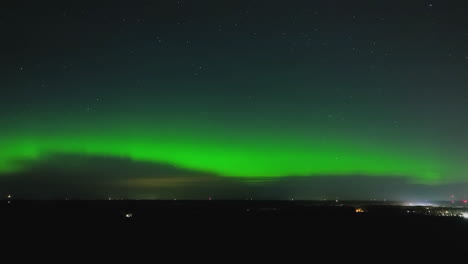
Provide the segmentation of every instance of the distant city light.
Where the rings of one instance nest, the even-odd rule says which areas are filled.
[[[9,195],[7,197],[8,199],[12,199],[10,198],[13,196]]]
[[[133,214],[132,213],[129,213],[125,214],[125,217],[128,218],[132,218],[133,216]]]
[[[465,212],[461,214],[462,217],[466,219],[468,219],[468,212]]]
[[[421,206],[428,207],[432,207],[437,206],[431,203],[419,202],[415,202],[417,203],[407,203],[404,205],[409,206],[414,206],[418,207]],[[425,208],[428,209],[430,208]]]

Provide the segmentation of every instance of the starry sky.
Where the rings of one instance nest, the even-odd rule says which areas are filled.
[[[310,0],[272,1],[248,0],[226,1],[202,0],[112,1],[18,1],[3,2],[0,11],[0,67],[2,74],[0,81],[0,195],[12,194],[28,198],[98,198],[115,197],[157,199],[202,199],[209,197],[236,199],[251,197],[262,199],[317,199],[341,197],[348,199],[443,199],[455,194],[460,197],[468,192],[468,119],[468,3],[438,0],[432,1]]]

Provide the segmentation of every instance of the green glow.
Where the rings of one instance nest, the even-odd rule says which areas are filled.
[[[20,160],[36,160],[48,153],[70,153],[115,156],[129,158],[140,161],[164,162],[185,168],[205,171],[225,176],[257,179],[261,177],[277,177],[303,175],[347,175],[402,176],[418,182],[431,183],[437,182],[448,170],[440,160],[427,152],[419,153],[406,146],[396,146],[392,144],[370,144],[363,140],[356,140],[342,136],[317,132],[311,135],[300,135],[278,131],[267,131],[253,130],[246,134],[209,127],[205,125],[174,125],[159,129],[154,126],[143,126],[137,122],[119,127],[119,123],[114,121],[102,124],[94,123],[87,126],[78,123],[59,126],[61,130],[53,129],[53,124],[44,125],[34,124],[34,130],[23,129],[18,133],[12,133],[0,139],[3,148],[0,154],[0,172],[7,172],[23,169]]]

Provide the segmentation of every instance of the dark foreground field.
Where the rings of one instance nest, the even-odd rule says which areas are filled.
[[[309,202],[267,201],[9,201],[0,201],[0,223],[10,232],[22,231],[33,232],[39,231],[48,234],[60,233],[65,236],[84,232],[92,235],[133,233],[136,238],[150,234],[153,241],[179,243],[183,241],[207,241],[214,244],[233,242],[243,245],[278,243],[316,245],[331,247],[359,249],[371,246],[405,248],[426,247],[455,249],[465,247],[468,236],[468,220],[458,216],[442,216],[426,215],[428,208],[409,208],[402,206],[362,204],[354,203],[338,205]],[[453,209],[445,208],[440,212],[446,212]],[[356,212],[359,208],[364,212]]]

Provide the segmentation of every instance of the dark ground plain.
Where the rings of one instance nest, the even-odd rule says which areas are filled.
[[[354,252],[366,252],[372,248],[386,251],[408,252],[416,249],[429,250],[443,250],[458,254],[467,249],[468,227],[468,220],[461,217],[447,217],[424,215],[425,207],[412,207],[417,213],[407,214],[409,207],[356,202],[349,202],[337,205],[332,202],[280,201],[155,201],[133,200],[95,201],[13,201],[0,201],[0,223],[3,227],[3,238],[10,239],[21,233],[21,237],[31,236],[35,239],[59,236],[61,241],[75,241],[76,237],[84,238],[93,244],[108,239],[113,243],[144,242],[180,246],[184,245],[209,248],[233,244],[241,248],[262,247],[297,248],[306,246],[310,249],[326,249],[339,252],[345,249]],[[356,213],[357,208],[363,209],[365,213]]]

